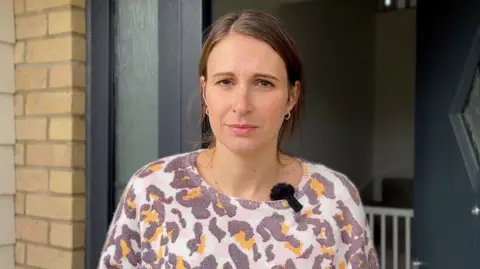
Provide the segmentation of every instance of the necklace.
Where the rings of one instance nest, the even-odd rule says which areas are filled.
[[[215,172],[214,174],[213,163],[213,154],[212,157],[210,161],[210,168],[212,175],[214,183],[218,192],[221,192],[221,189],[216,177]],[[277,167],[276,171],[277,169],[276,173],[275,178],[278,178],[278,176],[280,173],[281,169],[278,169]]]
[[[217,182],[215,174],[213,168],[213,163],[211,160],[210,164],[210,168],[213,178],[215,184],[218,191],[220,190],[220,188],[218,182]]]

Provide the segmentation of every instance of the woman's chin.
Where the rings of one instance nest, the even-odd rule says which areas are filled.
[[[257,152],[266,146],[264,143],[250,139],[235,139],[231,141],[225,141],[227,142],[223,144],[227,149],[236,154],[243,155],[247,155],[252,154]]]

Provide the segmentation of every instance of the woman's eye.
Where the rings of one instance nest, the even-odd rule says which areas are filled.
[[[267,81],[260,81],[258,84],[259,86],[265,88],[269,87],[273,87],[273,84]]]
[[[220,80],[222,81],[218,81],[217,84],[221,86],[228,86],[232,85],[232,81],[230,80]]]

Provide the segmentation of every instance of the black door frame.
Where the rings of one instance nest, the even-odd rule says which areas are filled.
[[[87,77],[86,100],[86,221],[85,248],[85,268],[92,269],[97,267],[107,231],[116,206],[114,200],[115,162],[115,108],[114,58],[114,10],[115,0],[86,0],[87,48]],[[188,0],[159,0],[159,81],[159,141],[168,141],[168,143],[159,143],[159,157],[191,150],[199,147],[203,129],[200,123],[200,109],[201,103],[198,84],[197,66],[202,40],[202,32],[211,24],[211,0],[194,1]]]

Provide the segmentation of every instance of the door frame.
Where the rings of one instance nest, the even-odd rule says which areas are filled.
[[[115,166],[115,114],[116,110],[114,77],[115,73],[114,36],[115,0],[86,0],[86,10],[87,76],[85,124],[86,122],[86,216],[85,247],[85,268],[92,269],[97,267],[107,231],[116,206],[114,198]],[[170,141],[166,143],[160,143],[158,151],[159,157],[192,150],[200,147],[202,135],[201,115],[192,111],[201,109],[197,70],[197,66],[202,42],[202,34],[211,22],[211,0],[194,1],[186,0],[158,0],[159,39],[164,40],[168,38],[168,42],[159,42],[159,137],[159,141]]]

